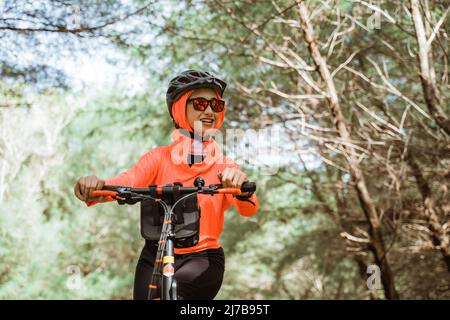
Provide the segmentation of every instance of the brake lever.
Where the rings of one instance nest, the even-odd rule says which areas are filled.
[[[145,200],[141,197],[137,196],[133,194],[129,191],[124,188],[125,189],[119,190],[117,192],[117,197],[116,199],[119,205],[127,204],[131,204],[132,205],[140,201]]]

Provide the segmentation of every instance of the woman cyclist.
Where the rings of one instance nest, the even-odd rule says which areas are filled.
[[[144,154],[132,168],[109,180],[103,180],[93,176],[81,177],[76,183],[74,190],[76,197],[90,206],[100,202],[109,201],[105,198],[91,198],[91,191],[100,189],[105,185],[118,185],[144,189],[151,184],[163,185],[168,183],[179,182],[186,186],[192,186],[196,177],[201,176],[205,181],[205,185],[222,183],[224,187],[239,188],[248,180],[246,174],[228,157],[223,156],[218,145],[210,135],[222,126],[226,109],[225,102],[222,98],[226,85],[224,81],[205,71],[187,70],[178,75],[170,81],[166,96],[166,100],[169,112],[175,126],[172,136],[173,143],[153,149]],[[178,299],[213,299],[221,287],[224,271],[224,252],[218,241],[223,228],[225,210],[233,205],[242,216],[251,216],[257,213],[258,201],[255,194],[245,194],[237,196],[219,194],[214,196],[198,195],[198,204],[201,209],[199,240],[195,246],[184,248],[175,248],[175,278],[177,282]],[[148,286],[151,281],[157,247],[146,240],[137,264],[134,283],[134,299],[148,299]]]

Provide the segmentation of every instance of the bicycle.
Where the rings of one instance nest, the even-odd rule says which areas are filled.
[[[177,205],[187,198],[199,194],[208,194],[212,196],[215,194],[230,194],[238,196],[245,192],[254,193],[256,189],[256,184],[252,182],[245,182],[240,189],[236,188],[224,188],[222,184],[213,184],[206,186],[203,178],[197,177],[194,182],[194,186],[190,187],[183,187],[181,183],[168,184],[159,186],[155,185],[151,185],[147,188],[133,188],[121,186],[103,186],[102,190],[96,190],[92,192],[92,197],[110,197],[117,201],[120,205],[137,203],[146,200],[152,200],[160,204],[164,211],[164,217],[158,243],[157,255],[155,261],[155,265],[149,287],[148,300],[177,300],[177,285],[174,276],[175,271],[174,266],[175,262],[174,251],[174,240],[176,236],[173,221],[174,210]],[[160,298],[152,298],[154,291],[160,289]],[[179,194],[183,196],[175,201],[172,199],[175,193]]]

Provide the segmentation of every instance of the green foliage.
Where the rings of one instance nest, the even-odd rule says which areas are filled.
[[[366,266],[374,263],[364,239],[370,230],[352,180],[325,98],[299,99],[291,96],[317,93],[305,84],[297,69],[285,63],[276,48],[298,64],[297,54],[310,68],[308,76],[323,87],[311,58],[293,1],[207,1],[158,2],[136,15],[134,21],[124,21],[94,31],[56,35],[44,34],[53,41],[49,51],[41,34],[1,29],[0,71],[0,236],[0,299],[131,299],[134,270],[143,242],[139,233],[139,207],[107,203],[88,208],[73,196],[73,187],[79,177],[87,175],[109,178],[129,168],[149,149],[169,143],[172,126],[164,99],[167,82],[177,72],[191,68],[207,69],[228,80],[226,128],[262,128],[279,125],[285,130],[286,140],[277,152],[294,160],[271,175],[241,163],[243,169],[258,186],[259,213],[251,218],[241,217],[233,207],[227,212],[224,230],[220,240],[226,254],[226,274],[218,299],[368,299],[372,293],[384,298],[382,290],[368,292]],[[448,138],[432,119],[422,116],[418,107],[428,112],[418,73],[416,40],[410,14],[395,2],[377,2],[385,12],[396,18],[392,24],[383,15],[380,29],[368,29],[367,22],[375,14],[359,1],[308,1],[321,54],[325,57],[339,95],[339,102],[352,139],[359,148],[359,159],[371,198],[377,208],[397,289],[404,299],[449,299],[449,274],[437,247],[433,244],[424,214],[423,193],[406,154],[412,154],[432,194],[442,225],[448,221]],[[110,62],[140,68],[148,78],[144,92],[133,94],[118,85],[76,90],[70,87],[66,75],[46,59],[66,59],[62,48],[95,57],[97,50],[106,47],[111,53]],[[23,19],[40,13],[44,22],[30,27],[60,27],[68,13],[66,3],[43,1],[31,13],[8,0],[5,4]],[[75,1],[87,8],[84,18],[97,25],[148,2],[97,2]],[[432,43],[435,72],[444,110],[448,115],[448,45],[440,32]],[[430,19],[434,26],[444,12],[441,2],[431,1]],[[388,123],[402,128],[395,139],[376,127]],[[22,61],[9,53],[29,50],[41,59]],[[305,128],[290,119],[300,116],[299,107],[310,127]],[[314,155],[307,161],[297,156],[298,147]],[[128,61],[118,61],[113,53],[119,51],[128,55]],[[344,240],[345,233],[359,237],[359,243]],[[388,80],[397,90],[382,89]]]
[[[21,135],[35,144],[16,144],[14,151],[23,156],[17,160],[17,174],[9,180],[2,201],[1,230],[2,236],[1,240],[0,297],[6,299],[24,298],[29,299],[130,299],[134,268],[142,242],[139,232],[139,207],[119,207],[113,204],[104,204],[89,208],[74,197],[73,189],[76,179],[84,175],[94,174],[106,178],[114,176],[134,163],[140,155],[157,145],[157,141],[166,142],[167,136],[163,131],[169,129],[170,123],[157,101],[144,96],[133,99],[127,99],[113,92],[104,96],[92,96],[83,103],[79,100],[73,105],[74,101],[61,96],[46,98],[47,105],[40,103],[40,97],[28,98],[32,108],[27,123],[31,126],[15,126],[15,122],[10,120],[10,125],[3,129],[12,131],[11,136],[17,136],[22,129]],[[55,130],[50,150],[46,153],[45,137],[50,135],[50,130]],[[1,113],[3,121],[20,111],[9,109]],[[56,106],[65,112],[44,112]],[[41,126],[37,123],[50,123],[54,126]],[[5,140],[6,151],[12,147]],[[41,108],[41,114],[32,111]],[[58,126],[65,119],[66,124]],[[67,115],[69,109],[74,112]],[[159,127],[167,129],[154,130]]]

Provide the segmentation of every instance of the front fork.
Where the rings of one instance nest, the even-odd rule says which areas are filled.
[[[174,265],[174,241],[173,224],[170,222],[168,226],[168,234],[165,253],[163,257],[163,270],[162,274],[163,278],[162,289],[162,300],[177,300],[177,283],[174,274],[175,270]]]

